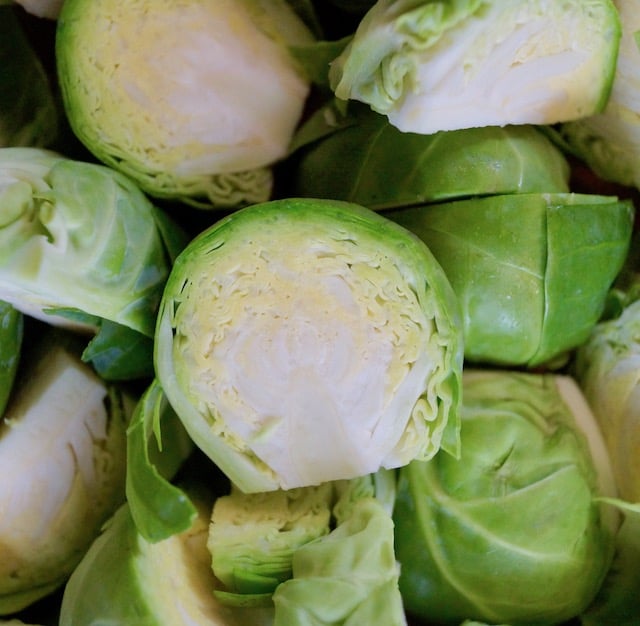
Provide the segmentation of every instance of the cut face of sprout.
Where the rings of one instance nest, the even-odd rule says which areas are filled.
[[[432,365],[427,348],[431,324],[397,266],[388,263],[384,250],[360,249],[354,240],[317,238],[317,225],[297,228],[278,249],[270,243],[276,234],[267,227],[243,244],[242,261],[223,246],[209,254],[216,260],[190,279],[194,283],[184,290],[176,315],[176,357],[185,360],[180,383],[191,397],[198,398],[200,412],[214,414],[214,428],[239,445],[245,445],[277,472],[289,476],[288,486],[374,472],[381,457],[389,466],[398,463],[395,449],[413,410],[417,411]],[[387,266],[384,283],[379,277],[379,266]]]

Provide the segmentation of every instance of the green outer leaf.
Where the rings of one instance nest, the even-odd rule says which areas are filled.
[[[319,624],[349,626],[405,626],[406,621],[398,585],[398,570],[395,558],[392,519],[382,505],[373,498],[361,498],[354,503],[349,516],[331,533],[299,548],[293,556],[293,578],[279,585],[273,596],[275,608],[275,626],[290,626],[294,624]]]
[[[389,217],[414,232],[425,241],[445,271],[460,301],[463,311],[466,358],[470,361],[533,367],[553,361],[584,342],[603,311],[608,291],[621,268],[628,251],[633,225],[634,209],[632,203],[612,197],[578,194],[513,194],[416,207],[388,213]]]
[[[330,90],[329,83],[329,68],[330,62],[340,54],[349,41],[350,37],[346,37],[336,41],[317,41],[304,45],[290,46],[291,53],[298,61],[311,82],[321,88]]]
[[[327,534],[330,528],[334,491],[331,482],[315,486],[304,487],[287,491],[279,490],[263,493],[245,494],[234,488],[228,495],[217,498],[213,508],[207,544],[210,553],[213,572],[224,586],[224,596],[218,597],[224,604],[229,599],[236,601],[236,597],[248,596],[265,599],[270,603],[271,595],[279,584],[291,577],[292,556],[299,547],[320,536]]]
[[[437,414],[427,426],[431,432],[418,456],[426,458],[433,455],[440,447],[455,456],[459,451],[459,424],[455,409],[458,405],[462,360],[462,346],[458,304],[446,277],[426,246],[409,232],[383,217],[358,205],[314,199],[288,199],[269,202],[239,210],[224,218],[196,237],[176,260],[166,286],[158,317],[154,357],[157,377],[171,403],[197,446],[203,450],[241,490],[246,492],[265,491],[279,488],[281,478],[274,476],[251,453],[235,448],[211,427],[212,416],[203,414],[197,407],[198,398],[189,398],[178,382],[188,371],[180,358],[179,348],[174,345],[174,322],[176,309],[200,271],[200,266],[211,262],[212,254],[219,246],[242,242],[236,232],[249,234],[267,223],[279,223],[284,232],[298,221],[333,227],[342,239],[347,234],[366,246],[387,246],[391,257],[400,266],[415,290],[419,302],[434,320],[441,362],[434,363],[435,369],[428,393],[431,400],[437,398]]]
[[[396,554],[401,566],[400,586],[408,613],[436,622],[459,623],[467,617],[493,623],[538,625],[559,623],[580,614],[594,598],[609,567],[613,550],[613,533],[602,524],[596,490],[597,476],[584,435],[577,430],[572,413],[561,397],[553,376],[496,370],[465,374],[461,459],[439,455],[429,462],[415,462],[401,469],[394,518],[396,526]]]
[[[358,122],[357,116],[350,113],[352,107],[334,98],[310,114],[297,130],[290,145],[290,153],[294,153],[316,142]],[[287,163],[287,169],[292,169],[296,161],[292,160]],[[318,197],[324,197],[326,190]],[[299,155],[294,157],[297,159]]]
[[[24,320],[23,315],[8,303],[0,301],[0,417],[2,416],[10,396],[20,359],[24,333]]]
[[[93,617],[103,611],[110,610],[112,625],[130,623],[123,619],[114,619],[116,613],[123,613],[129,621],[132,617],[139,626],[150,626],[155,623],[146,617],[144,609],[139,598],[139,583],[135,576],[135,562],[137,534],[136,529],[126,504],[117,511],[112,519],[106,524],[102,533],[94,542],[72,575],[65,588],[61,606],[60,625],[72,626],[88,626],[101,623]],[[121,583],[125,577],[132,579],[126,587]]]
[[[105,320],[101,320],[98,332],[85,349],[82,356],[83,360],[91,363],[101,377],[106,380],[119,381],[127,381],[143,378],[152,378],[154,374],[153,361],[153,339],[128,327]]]
[[[127,432],[127,461],[126,494],[136,526],[141,534],[147,541],[155,543],[189,528],[194,521],[196,510],[186,494],[180,487],[171,484],[170,479],[190,453],[192,447],[158,383],[154,380],[149,386],[138,403]]]
[[[539,192],[568,192],[569,166],[564,156],[544,134],[533,126],[487,127],[442,132],[431,135],[401,132],[389,123],[386,117],[351,105],[345,120],[333,127],[333,132],[300,150],[292,160],[291,196],[330,198],[358,203],[374,210],[391,210],[423,203],[489,194]],[[325,106],[307,124],[325,116],[334,119],[338,116]],[[303,125],[300,135],[308,128]]]
[[[81,329],[93,334],[89,340],[82,354],[82,360],[91,364],[102,379],[112,381],[128,381],[136,379],[153,377],[153,339],[130,328],[84,312],[77,309],[51,308],[44,311],[46,315],[56,316],[56,321],[51,320],[52,325],[57,325],[59,319],[70,322],[71,327]],[[44,321],[49,321],[45,316]]]
[[[546,221],[547,249],[545,280],[545,315],[540,345],[529,364],[534,365],[543,363],[558,354],[559,349],[568,350],[583,344],[603,312],[607,293],[624,264],[628,252],[633,230],[634,208],[632,202],[597,196],[571,195],[564,197],[552,197],[548,205]]]
[[[173,263],[179,254],[186,246],[190,238],[190,236],[176,220],[168,215],[166,211],[153,206],[153,214],[158,231],[162,238],[169,257],[170,262]]]

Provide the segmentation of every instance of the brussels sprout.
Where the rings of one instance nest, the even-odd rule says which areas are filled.
[[[389,217],[417,234],[426,242],[446,273],[459,299],[463,312],[465,357],[470,361],[504,365],[533,367],[540,366],[557,367],[565,363],[569,351],[585,341],[604,310],[608,291],[622,267],[628,252],[633,228],[634,209],[631,202],[614,197],[585,194],[510,194],[410,208],[388,213]]]
[[[49,310],[72,309],[126,326],[148,336],[153,336],[157,307],[171,265],[163,235],[158,226],[157,210],[128,178],[104,166],[67,159],[54,152],[33,148],[3,148],[0,152],[0,297],[24,312],[49,322],[56,321]]]
[[[223,590],[217,597],[225,604],[270,604],[272,594],[278,585],[292,576],[292,556],[299,547],[318,537],[328,534],[330,529],[334,490],[332,483],[324,483],[318,486],[309,486],[285,491],[279,490],[261,493],[245,494],[234,488],[230,494],[216,499],[213,508],[207,546],[210,553],[213,572],[223,585]]]
[[[640,300],[636,300],[625,307],[619,317],[601,322],[594,328],[587,341],[578,348],[574,365],[576,377],[599,423],[608,447],[621,497],[632,502],[640,502],[640,405]]]
[[[290,626],[294,624],[340,624],[346,626],[406,626],[406,620],[398,583],[399,570],[395,559],[393,525],[391,517],[382,504],[372,497],[364,497],[356,500],[348,510],[348,514],[332,532],[300,547],[293,555],[292,567],[293,577],[279,585],[274,593],[275,619],[274,626]]]
[[[57,137],[59,128],[58,109],[48,77],[19,20],[13,7],[0,4],[0,147],[13,146],[49,146]]]
[[[616,494],[605,446],[592,414],[575,381],[563,375],[467,370],[464,377],[460,460],[442,454],[427,462],[416,461],[399,470],[398,495],[394,512],[396,552],[401,567],[400,587],[408,613],[441,624],[458,624],[466,618],[484,622],[533,625],[556,624],[579,615],[591,603],[611,563],[618,520],[614,510],[597,502],[598,497]]]
[[[458,304],[445,275],[423,242],[406,230],[374,212],[354,204],[314,199],[283,199],[243,208],[222,219],[195,238],[176,260],[164,292],[158,319],[155,347],[156,373],[165,394],[195,442],[243,492],[287,489],[373,473],[381,467],[396,467],[416,458],[431,458],[441,447],[456,455],[458,440],[457,408],[462,355]]]
[[[560,135],[567,143],[571,150],[587,163],[592,170],[605,180],[640,188],[640,125],[639,121],[640,107],[638,100],[640,93],[640,81],[637,70],[640,61],[637,34],[640,29],[640,13],[636,0],[616,0],[615,4],[619,13],[622,30],[622,36],[620,44],[613,87],[605,108],[601,113],[589,116],[561,125],[559,129]]]
[[[391,123],[402,131],[430,134],[438,131],[481,126],[500,126],[508,124],[549,124],[578,118],[600,111],[605,105],[613,80],[620,35],[620,24],[614,4],[609,0],[572,0],[562,3],[545,0],[464,0],[460,2],[400,0],[378,0],[361,21],[348,47],[330,66],[330,80],[336,96],[343,100],[360,100],[378,112],[387,115]]]
[[[57,68],[65,110],[71,126],[78,138],[98,159],[132,177],[149,195],[177,199],[203,207],[232,207],[268,199],[273,185],[271,166],[286,155],[290,138],[301,116],[310,87],[287,47],[314,40],[304,23],[284,0],[231,0],[178,2],[171,0],[149,3],[122,1],[65,0],[57,25],[56,46]]]
[[[8,303],[0,301],[0,417],[2,416],[12,391],[15,378],[19,363],[24,333],[24,322],[23,315]]]
[[[114,386],[105,384],[80,358],[80,351],[73,337],[51,329],[24,355],[14,391],[0,426],[0,474],[11,479],[0,481],[0,614],[6,615],[18,611],[62,586],[99,531],[102,524],[124,500],[126,428],[133,403],[131,398]]]
[[[273,622],[273,608],[233,608],[220,605],[212,592],[220,585],[211,572],[209,554],[206,547],[209,513],[211,504],[208,496],[191,492],[191,498],[197,505],[198,514],[189,529],[160,542],[149,543],[139,534],[126,504],[118,510],[102,534],[98,537],[71,576],[65,588],[61,606],[59,626],[97,626],[103,624],[114,626],[243,626],[270,626]]]
[[[358,203],[374,210],[394,209],[429,202],[481,195],[520,192],[565,192],[569,190],[569,165],[563,153],[537,128],[530,126],[484,127],[441,132],[430,135],[400,132],[381,115],[356,109],[338,130],[301,149],[291,161],[291,195],[297,196],[330,198]]]
[[[302,546],[327,535],[351,517],[359,500],[375,498],[384,511],[390,516],[395,496],[395,478],[390,470],[381,470],[374,475],[287,490],[279,490],[260,493],[246,494],[233,487],[230,493],[216,499],[213,509],[207,546],[212,556],[212,569],[225,588],[215,593],[222,603],[234,605],[270,604],[273,593],[281,583],[292,578],[295,554]],[[353,582],[365,572],[351,571]]]

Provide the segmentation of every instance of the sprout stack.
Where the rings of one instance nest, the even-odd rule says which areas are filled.
[[[0,301],[2,307],[0,464],[22,470],[2,489],[0,526],[7,551],[0,573],[0,612],[9,618],[67,626],[114,624],[414,625],[502,624],[586,626],[637,623],[639,541],[636,468],[638,421],[633,409],[638,376],[633,325],[638,293],[633,164],[635,30],[640,4],[607,0],[376,0],[203,0],[30,2],[3,6],[0,87]],[[55,603],[53,616],[37,611],[43,597]],[[44,515],[32,516],[34,498],[49,505]],[[589,166],[590,185],[581,184],[575,173]]]

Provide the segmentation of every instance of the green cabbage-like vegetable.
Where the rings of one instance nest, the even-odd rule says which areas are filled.
[[[7,615],[27,607],[62,586],[99,532],[102,524],[125,499],[126,430],[133,403],[132,398],[113,385],[107,385],[81,360],[76,338],[49,329],[35,346],[34,336],[28,350],[24,355],[13,393],[0,426],[0,471],[5,478],[0,484],[0,614]]]
[[[440,132],[429,135],[400,132],[384,116],[359,108],[340,121],[337,130],[302,148],[292,159],[289,174],[291,178],[290,195],[297,196],[330,198],[354,202],[375,210],[396,209],[406,206],[472,196],[506,193],[547,192],[569,192],[569,166],[563,153],[539,130],[532,126],[483,127]],[[329,115],[327,108],[317,115]]]
[[[603,179],[634,187],[640,187],[640,82],[637,70],[640,60],[637,35],[640,30],[640,13],[635,2],[631,0],[616,0],[615,4],[619,13],[622,30],[622,36],[617,60],[615,76],[610,96],[602,112],[560,125],[560,135],[567,143],[571,150],[587,163],[589,167]]]
[[[217,498],[213,506],[207,546],[211,554],[212,569],[224,587],[215,593],[222,603],[233,605],[270,605],[274,591],[283,583],[293,577],[293,564],[299,549],[332,533],[354,514],[354,509],[362,499],[375,499],[381,516],[389,518],[395,497],[395,476],[391,470],[380,470],[377,474],[292,489],[246,494],[233,486],[230,493]],[[365,588],[371,577],[369,571],[355,569],[348,572],[353,584]],[[322,549],[329,553],[341,546],[349,551],[349,541],[337,542],[330,540],[329,545]],[[371,531],[370,535],[375,546],[392,540],[392,533],[386,538]],[[308,604],[304,602],[297,610],[308,611],[315,601]],[[384,565],[379,575],[385,576],[389,573]],[[339,571],[336,578],[343,578],[348,571]],[[305,587],[311,584],[298,582],[295,587]],[[359,554],[361,546],[352,546]],[[276,621],[282,619],[276,611]],[[328,569],[325,573],[327,578],[331,577]],[[341,585],[335,579],[332,584]]]
[[[569,194],[515,194],[463,200],[390,212],[388,216],[417,234],[425,241],[445,271],[459,299],[463,312],[465,357],[470,361],[505,365],[533,367],[543,365],[556,367],[565,363],[568,352],[586,340],[603,312],[609,290],[621,269],[628,254],[633,227],[634,209],[632,202],[615,197],[573,193]]]
[[[184,231],[151,203],[129,178],[105,166],[69,159],[45,149],[15,147],[0,149],[0,297],[22,312],[52,324],[88,331],[89,344],[83,355],[105,379],[120,380],[153,375],[152,355],[155,321],[162,290],[174,257],[187,241]]]
[[[245,494],[234,488],[230,494],[216,499],[213,508],[207,546],[210,553],[213,572],[224,586],[218,597],[224,604],[271,604],[271,597],[278,585],[292,576],[292,557],[296,550],[310,541],[329,533],[334,495],[333,483],[323,483],[318,486],[311,486],[288,490],[277,490],[261,493]]]
[[[464,377],[460,460],[442,454],[427,462],[416,461],[399,470],[398,495],[394,511],[397,555],[401,567],[400,586],[408,613],[439,624],[459,624],[466,618],[494,624],[554,625],[578,616],[589,606],[607,573],[613,554],[613,542],[618,522],[616,511],[598,502],[596,498],[616,493],[607,451],[594,418],[575,381],[563,375],[467,370]]]
[[[549,124],[578,118],[600,111],[605,105],[614,75],[620,35],[620,24],[614,3],[609,0],[571,0],[563,3],[546,0],[467,0],[455,1],[378,0],[361,21],[348,46],[331,65],[330,80],[336,96],[343,100],[356,100],[369,104],[375,111],[387,115],[391,123],[403,131],[425,133],[480,126],[500,126],[508,124]]]
[[[353,204],[313,199],[284,199],[247,207],[225,217],[196,237],[177,258],[166,286],[159,313],[155,347],[156,375],[165,394],[195,442],[243,492],[285,489],[356,477],[407,463],[414,458],[430,458],[441,448],[457,455],[457,416],[462,349],[458,304],[444,273],[422,241],[405,229],[374,212]]]
[[[98,626],[104,624],[115,626],[239,626],[270,626],[273,622],[273,608],[243,608],[222,606],[216,599],[213,592],[219,585],[211,570],[209,555],[206,546],[211,497],[190,487],[190,496],[197,506],[198,514],[188,529],[163,541],[148,543],[138,532],[127,504],[118,510],[102,534],[98,537],[74,572],[65,588],[61,606],[59,626]]]
[[[588,339],[576,352],[575,370],[577,379],[599,423],[610,453],[617,483],[621,497],[632,502],[640,502],[640,406],[640,300],[636,300],[625,307],[618,317],[599,323],[593,330]]]
[[[178,199],[204,207],[232,207],[268,199],[273,185],[271,166],[286,155],[291,135],[300,118],[310,86],[287,48],[313,39],[305,24],[284,0],[231,0],[178,2],[171,0],[149,3],[115,0],[97,3],[92,0],[66,0],[57,23],[56,56],[59,80],[66,113],[77,137],[98,159],[130,176],[152,196]]]
[[[53,323],[54,317],[46,314],[61,309],[72,309],[120,324],[148,336],[153,336],[157,308],[171,262],[157,210],[128,178],[104,166],[72,160],[50,151],[34,148],[3,148],[0,152],[0,297],[26,313]]]
[[[374,497],[355,499],[344,518],[332,532],[300,547],[293,555],[292,567],[293,577],[278,586],[274,594],[275,617],[274,626],[315,623],[354,626],[365,624],[373,626],[406,626],[407,623],[398,584],[399,571],[395,556],[393,522],[385,507]]]

